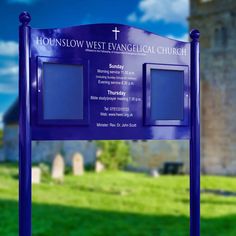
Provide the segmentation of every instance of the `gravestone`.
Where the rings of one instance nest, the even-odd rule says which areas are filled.
[[[73,171],[73,175],[77,176],[78,175],[83,175],[84,171],[84,162],[83,157],[80,153],[76,153],[73,157],[72,163],[73,167],[72,165]]]
[[[99,147],[99,149],[97,149],[96,154],[96,159],[95,168],[95,172],[98,173],[102,172],[105,168],[104,164],[99,160],[100,155],[101,157],[102,151]]]
[[[41,180],[41,169],[38,167],[32,167],[32,184],[40,184]]]
[[[150,172],[150,176],[154,178],[156,178],[160,176],[158,170],[154,169],[151,169]]]
[[[64,176],[64,172],[65,166],[63,157],[59,154],[57,154],[53,162],[52,171],[52,178],[58,180],[63,180]]]
[[[104,171],[105,167],[103,163],[101,161],[97,160],[95,164],[95,171],[96,173],[100,173],[100,172]]]
[[[96,154],[96,159],[98,159],[101,155],[102,154],[102,150],[101,149],[97,149]]]

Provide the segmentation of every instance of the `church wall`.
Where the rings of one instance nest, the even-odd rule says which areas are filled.
[[[33,151],[32,154],[33,158],[33,162],[37,163],[41,162],[52,163],[53,160],[56,154],[61,153],[64,158],[65,162],[67,165],[71,165],[73,156],[76,152],[80,152],[84,158],[84,163],[86,164],[90,164],[95,162],[96,156],[96,146],[94,142],[82,141],[33,141],[32,146]]]
[[[5,158],[4,151],[1,147],[0,150],[0,162],[6,161],[5,160]]]
[[[201,129],[202,139],[202,172],[209,174],[236,175],[236,171],[236,93],[236,41],[235,18],[236,4],[231,1],[222,1],[214,0],[208,3],[196,4],[192,4],[192,14],[190,18],[190,28],[198,28],[201,32],[201,117],[202,125]]]
[[[17,161],[18,159],[19,154],[18,151],[18,125],[6,125],[8,126],[4,126],[3,135],[3,139],[4,155],[4,159],[8,161]]]
[[[129,141],[129,143],[133,159],[132,165],[138,169],[144,170],[155,169],[157,168],[160,169],[162,168],[165,162],[181,162],[185,165],[183,170],[185,173],[189,173],[189,141],[179,141],[153,140],[150,141]]]
[[[184,166],[184,170],[187,174],[189,171],[189,164],[188,141],[128,141],[133,159],[132,165],[136,168],[142,170],[146,170],[155,168],[159,168],[163,167],[164,162],[171,162],[169,161],[178,162],[183,162],[185,167]],[[72,157],[76,152],[80,152],[84,157],[85,164],[94,163],[96,158],[96,151],[97,149],[95,141],[32,141],[32,162],[35,163],[45,162],[46,163],[52,163],[54,158],[57,153],[61,153],[63,156],[67,165],[71,165]],[[7,161],[18,161],[18,125],[8,125],[4,127],[4,150],[5,156]]]
[[[67,142],[59,141],[32,141],[32,162],[35,163],[44,162],[51,163],[53,159],[57,153],[62,153],[64,157],[66,164],[70,165],[74,153],[79,152],[84,156],[85,160],[84,160],[86,164],[91,163],[95,161],[96,153],[96,146],[94,142],[80,141],[65,141]],[[4,148],[3,152],[4,160],[8,161],[17,162],[19,157],[18,144],[18,125],[4,125],[3,143]]]

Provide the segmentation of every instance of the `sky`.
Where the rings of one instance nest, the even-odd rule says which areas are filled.
[[[188,25],[187,18],[189,14],[189,0],[0,0],[0,91],[0,129],[2,126],[2,117],[5,112],[17,97],[18,93],[18,27],[19,23],[18,18],[19,14],[23,11],[28,11],[32,16],[31,26],[35,28],[49,28],[64,27],[83,24],[104,23],[117,23],[129,25],[147,30],[160,35],[184,41],[188,41]]]

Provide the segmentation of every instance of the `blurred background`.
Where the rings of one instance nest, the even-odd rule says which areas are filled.
[[[0,235],[17,235],[18,164],[18,107],[17,102],[18,90],[18,15],[23,11],[28,11],[32,17],[31,26],[35,28],[52,28],[95,23],[121,23],[144,29],[160,35],[183,41],[189,41],[188,35],[191,28],[198,28],[201,32],[201,137],[202,207],[202,235],[236,235],[236,180],[236,79],[236,0],[121,0],[117,1],[99,0],[66,0],[0,0],[0,157]],[[162,235],[189,235],[189,143],[185,141],[120,141],[74,141],[32,142],[33,156],[32,170],[33,184],[33,235],[54,235],[60,231],[60,235]]]

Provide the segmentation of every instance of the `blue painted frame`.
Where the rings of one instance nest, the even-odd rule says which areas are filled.
[[[28,12],[22,12],[19,17],[21,24],[19,28],[19,109],[19,188],[19,236],[31,236],[32,231],[31,206],[31,152],[32,128],[31,97],[30,88],[36,84],[31,84],[30,76],[31,76],[30,42],[31,30],[29,23],[32,20]],[[200,35],[199,30],[192,30],[190,36],[192,40],[191,45],[191,66],[190,70],[191,80],[191,87],[190,99],[191,103],[190,108],[191,113],[190,122],[190,205],[190,236],[200,236],[200,156],[200,57],[199,41]],[[66,137],[72,139],[78,137],[71,135],[70,131],[63,135],[64,140]],[[157,136],[153,135],[153,139],[161,138],[160,137],[159,133]],[[182,42],[176,42],[177,46]],[[162,130],[162,127],[158,127],[158,129]],[[168,129],[165,131],[173,131]],[[60,134],[61,136],[64,130]]]
[[[30,56],[29,43],[30,28],[28,25],[31,19],[29,13],[25,12],[20,14],[19,19],[22,24],[19,29],[19,109],[19,173],[19,236],[31,236],[32,226],[31,210],[32,204],[31,205],[32,200],[31,193],[32,189],[31,182],[31,141],[30,114]]]
[[[88,125],[89,123],[89,61],[87,60],[76,58],[77,59],[71,58],[65,58],[41,57],[41,56],[37,58],[37,80],[38,102],[38,117],[37,119],[39,123],[39,125],[50,125],[59,126],[64,125],[62,126],[77,125]],[[83,97],[83,119],[78,119],[68,120],[62,119],[54,120],[56,119],[50,120],[45,120],[43,117],[43,105],[44,107],[43,98],[43,64],[46,63],[50,63],[66,65],[79,65],[83,66],[83,92],[84,90]]]
[[[200,236],[200,177],[201,173],[200,152],[200,48],[199,44],[200,32],[196,29],[191,31],[190,36],[192,40],[191,45],[191,127],[190,150],[190,236]]]
[[[145,125],[151,126],[155,125],[156,126],[185,126],[189,125],[189,119],[190,101],[190,88],[189,71],[188,66],[182,65],[152,64],[145,64],[145,85],[144,87],[146,91],[145,94],[145,100],[144,104],[145,114]],[[184,119],[182,120],[155,120],[155,121],[151,119],[151,71],[152,69],[168,71],[182,71],[184,74],[184,113],[183,115]]]

